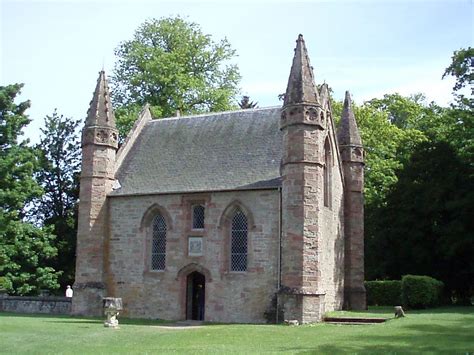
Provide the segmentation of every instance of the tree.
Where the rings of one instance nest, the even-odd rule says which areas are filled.
[[[37,173],[36,178],[39,184],[43,187],[44,193],[35,203],[34,215],[39,222],[46,226],[51,226],[53,234],[57,237],[55,244],[58,250],[58,255],[47,264],[55,269],[63,272],[59,280],[62,289],[73,283],[74,279],[76,238],[77,230],[77,207],[79,188],[79,179],[81,158],[80,143],[77,132],[80,121],[76,121],[58,114],[56,109],[52,115],[44,117],[45,128],[41,128],[42,136],[37,148],[40,153],[40,168]]]
[[[256,102],[250,101],[250,97],[248,96],[243,96],[240,102],[239,103],[239,107],[242,109],[251,109],[257,107],[258,103],[259,102]]]
[[[397,93],[392,94],[385,94],[382,99],[373,99],[368,102],[368,104],[380,111],[388,114],[388,118],[390,122],[401,129],[408,128],[415,128],[417,122],[422,120],[425,113],[425,107],[423,104],[425,100],[424,95],[419,93],[408,97],[405,97]]]
[[[389,120],[405,131],[411,129],[422,133],[423,139],[418,141],[397,158],[399,164],[394,181],[389,187],[376,208],[369,202],[366,208],[366,269],[368,278],[397,278],[406,273],[426,274],[442,280],[453,295],[462,300],[468,300],[474,291],[474,263],[472,257],[474,253],[474,227],[472,218],[474,202],[474,118],[472,114],[472,100],[460,94],[460,90],[472,81],[472,49],[456,51],[452,63],[447,69],[443,77],[449,74],[457,77],[454,89],[455,102],[448,107],[440,107],[434,103],[426,104],[420,95],[405,97],[396,94],[386,95],[382,98],[369,101],[378,111],[388,113]]]
[[[456,77],[456,82],[453,88],[453,92],[457,92],[463,88],[468,84],[471,85],[471,95],[474,95],[474,86],[472,86],[474,83],[474,48],[468,46],[467,50],[462,48],[457,51],[454,51],[451,64],[446,68],[442,78],[444,78],[449,75]]]
[[[386,195],[390,189],[397,181],[397,172],[409,158],[415,146],[420,142],[426,140],[426,138],[423,133],[416,129],[403,129],[394,124],[390,117],[390,113],[385,106],[381,106],[379,102],[370,101],[360,105],[353,104],[353,108],[364,146],[365,152],[365,199],[366,209],[370,213],[371,208],[377,208],[384,204]],[[338,120],[342,111],[342,102],[332,102],[335,117]]]
[[[211,36],[203,34],[199,25],[184,20],[180,17],[146,20],[136,31],[132,40],[122,42],[115,51],[117,58],[111,82],[113,86],[113,102],[117,109],[117,125],[123,135],[122,127],[131,126],[130,121],[136,119],[135,113],[146,103],[150,104],[152,113],[155,118],[174,116],[178,110],[182,114],[189,114],[212,111],[221,111],[230,109],[238,91],[237,87],[240,77],[237,66],[228,62],[236,55],[226,38],[216,43],[212,41]]]
[[[466,49],[461,49],[454,52],[451,63],[446,69],[443,75],[443,79],[448,75],[454,76],[456,80],[453,90],[453,94],[455,98],[455,102],[451,105],[451,109],[447,112],[446,119],[452,122],[450,128],[446,134],[459,150],[460,154],[472,165],[474,161],[474,116],[472,113],[474,109],[474,48],[469,47]],[[466,97],[461,91],[467,85],[471,85],[471,90],[470,97]]]
[[[474,253],[474,207],[474,182],[472,168],[460,157],[449,143],[441,141],[437,142],[426,141],[418,145],[407,165],[398,172],[398,180],[387,196],[386,205],[376,211],[376,217],[373,221],[378,246],[372,250],[372,254],[378,265],[372,277],[397,279],[406,274],[429,275],[443,281],[448,291],[452,292],[459,298],[466,300],[474,283],[474,263],[471,258]]]
[[[50,267],[46,266],[48,261],[57,254],[57,250],[53,245],[54,237],[47,228],[40,228],[24,220],[25,214],[25,207],[35,198],[41,196],[42,190],[33,177],[34,173],[38,166],[38,158],[37,151],[28,146],[28,140],[19,141],[23,129],[30,121],[24,113],[29,106],[28,101],[15,104],[14,100],[19,93],[23,85],[16,84],[7,86],[0,86],[0,277],[4,277],[4,284],[9,292],[15,294],[34,294],[43,288],[54,289],[59,287],[57,280],[59,273]]]

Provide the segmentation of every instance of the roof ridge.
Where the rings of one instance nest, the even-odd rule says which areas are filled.
[[[264,111],[272,109],[279,109],[282,107],[279,105],[277,106],[272,106],[259,108],[245,109],[232,110],[217,112],[211,112],[199,114],[191,115],[187,115],[176,117],[166,117],[157,119],[153,119],[148,123],[163,121],[167,121],[178,120],[186,118],[197,118],[204,117],[215,116],[232,113],[243,112],[249,112]]]

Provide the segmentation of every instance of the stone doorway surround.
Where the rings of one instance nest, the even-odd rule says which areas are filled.
[[[201,321],[205,319],[207,299],[209,299],[208,294],[209,289],[208,284],[212,282],[212,277],[210,272],[208,269],[197,263],[190,263],[180,269],[177,274],[176,281],[179,282],[181,290],[181,304],[182,314],[181,319],[188,320]],[[195,310],[194,318],[193,316],[192,307],[193,295],[198,298],[201,297],[201,310]],[[198,284],[202,285],[201,291],[195,292],[199,289]],[[199,308],[197,304],[194,306]],[[202,294],[195,294],[200,292]]]
[[[186,286],[186,319],[191,320],[204,321],[205,303],[205,287],[206,283],[205,276],[197,271],[195,271],[187,275]]]

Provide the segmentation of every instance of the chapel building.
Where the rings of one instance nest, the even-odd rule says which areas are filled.
[[[327,84],[316,87],[304,40],[301,34],[298,38],[282,107],[259,108],[153,120],[146,105],[122,146],[118,149],[118,133],[105,74],[100,73],[82,135],[82,163],[77,244],[76,281],[74,285],[73,315],[101,315],[103,297],[121,297],[127,317],[177,320],[190,319],[221,322],[261,323],[270,320],[297,320],[301,323],[320,321],[325,312],[345,308],[365,310],[363,201],[364,153],[348,91],[339,128],[336,133]]]

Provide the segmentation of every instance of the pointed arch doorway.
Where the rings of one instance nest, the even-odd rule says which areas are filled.
[[[186,279],[186,319],[191,320],[204,320],[205,300],[205,285],[206,283],[205,276],[197,271],[189,273]]]

